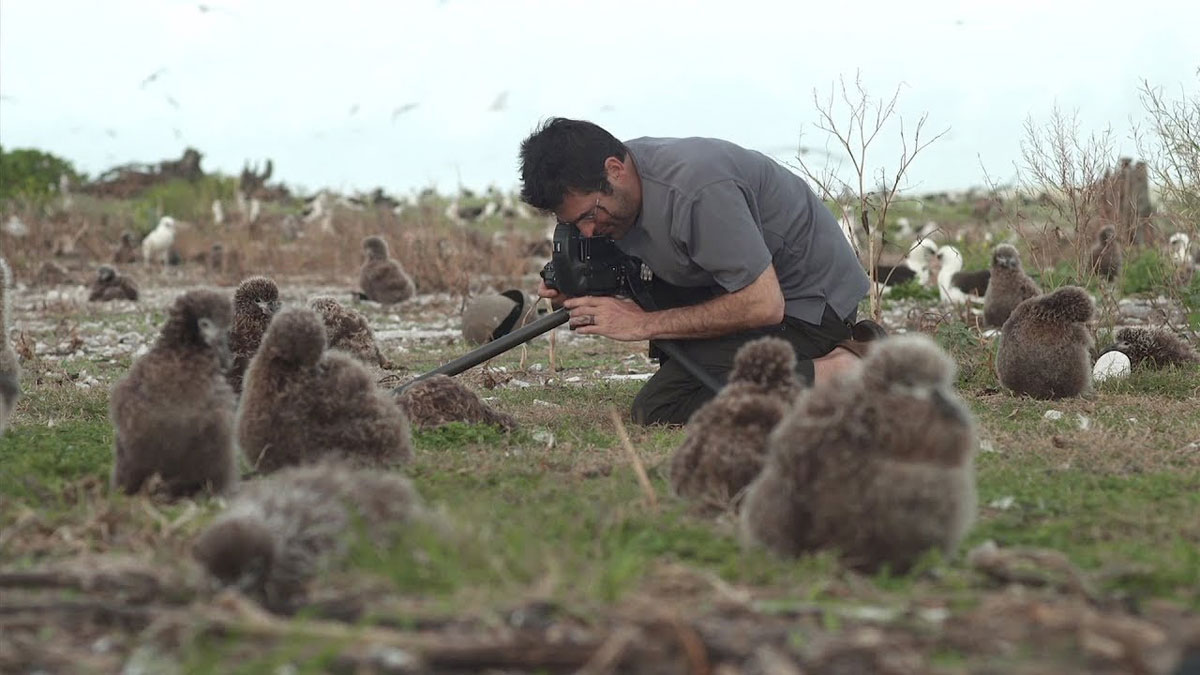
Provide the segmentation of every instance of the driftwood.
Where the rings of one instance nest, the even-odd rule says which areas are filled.
[[[81,192],[100,197],[123,198],[135,197],[150,187],[177,179],[193,181],[205,176],[200,166],[202,154],[193,148],[187,148],[179,160],[165,160],[156,164],[144,164],[134,163],[115,167],[100,175],[97,179],[82,186]]]

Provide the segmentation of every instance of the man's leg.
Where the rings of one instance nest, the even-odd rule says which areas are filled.
[[[674,341],[688,356],[723,383],[727,379],[738,349],[747,342],[765,336],[781,337],[792,344],[798,359],[797,374],[802,381],[812,383],[814,375],[813,359],[829,353],[836,344],[851,337],[850,326],[827,307],[820,325],[812,324],[790,318],[775,326],[706,340],[678,340]],[[631,418],[637,424],[685,424],[692,413],[715,395],[674,360],[664,358],[659,370],[637,394],[631,408]]]

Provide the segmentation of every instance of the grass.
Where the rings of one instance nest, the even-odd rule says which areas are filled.
[[[629,428],[651,475],[660,506],[647,506],[598,398],[623,409],[637,390],[634,382],[596,388],[494,389],[494,405],[518,414],[524,428],[511,435],[461,424],[415,434],[417,459],[409,472],[425,499],[455,524],[451,534],[414,526],[386,549],[358,541],[345,568],[330,579],[381,587],[405,603],[385,616],[390,623],[417,625],[431,616],[460,617],[502,612],[535,598],[595,622],[658,583],[664,569],[683,568],[734,587],[753,589],[762,613],[784,616],[802,607],[851,608],[862,604],[902,609],[918,601],[969,610],[988,588],[959,555],[946,561],[935,555],[909,575],[882,574],[847,585],[848,576],[827,553],[790,561],[739,544],[731,522],[698,519],[670,497],[660,468],[682,436],[681,430]],[[962,550],[992,539],[1002,547],[1041,547],[1063,552],[1107,594],[1142,602],[1161,597],[1200,611],[1200,520],[1200,450],[1182,448],[1200,438],[1200,419],[1194,415],[1195,370],[1138,374],[1120,384],[1104,385],[1093,398],[1048,402],[963,390],[990,449],[978,457],[980,518]],[[71,531],[88,551],[115,551],[146,541],[135,533],[151,524],[136,499],[113,495],[103,488],[111,463],[111,437],[103,394],[90,389],[34,387],[20,407],[15,427],[3,438],[0,526],[13,527],[25,511],[35,508],[50,531]],[[296,619],[297,636],[269,642],[236,633],[185,640],[178,655],[187,671],[265,673],[294,661],[317,673],[348,647],[342,640],[303,638],[303,619]],[[161,558],[186,558],[187,543],[220,504],[202,501],[204,516],[182,529],[154,538]],[[0,551],[9,564],[25,565],[69,555],[71,548],[42,539]],[[552,399],[580,414],[522,415],[532,398]],[[944,647],[931,657],[931,667],[980,662],[970,654]],[[103,512],[120,532],[104,534],[87,525]],[[840,631],[848,620],[830,613],[822,629]],[[185,509],[178,505],[161,505],[169,521]],[[1045,419],[1048,408],[1064,411],[1062,420]],[[538,430],[555,435],[553,447],[539,439]],[[1034,650],[1023,658],[1036,662],[1046,656]],[[1079,428],[1078,414],[1090,418],[1088,429]]]

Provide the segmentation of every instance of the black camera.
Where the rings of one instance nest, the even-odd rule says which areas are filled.
[[[555,289],[569,296],[600,295],[610,296],[629,293],[630,286],[629,282],[640,275],[642,266],[639,260],[625,254],[617,248],[615,241],[608,237],[582,237],[575,226],[559,222],[554,231],[552,256],[541,272],[541,276],[548,288]]]

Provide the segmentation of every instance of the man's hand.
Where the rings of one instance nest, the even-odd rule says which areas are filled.
[[[647,339],[649,334],[647,313],[638,306],[634,301],[607,296],[584,296],[565,300],[563,306],[570,310],[570,327],[581,334],[599,335],[622,341],[635,341]]]
[[[544,280],[539,280],[539,286],[536,294],[541,298],[550,299],[552,308],[557,309],[562,306],[567,297],[557,289],[552,289],[547,286]]]

